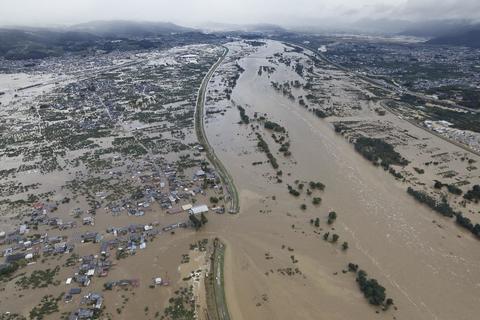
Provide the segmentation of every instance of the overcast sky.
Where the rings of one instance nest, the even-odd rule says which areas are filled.
[[[132,20],[168,21],[191,26],[209,22],[234,23],[275,23],[284,25],[321,24],[333,22],[340,23],[348,22],[367,17],[418,20],[453,18],[480,19],[480,0],[0,0],[0,25],[37,25],[72,24],[94,20],[127,19]]]

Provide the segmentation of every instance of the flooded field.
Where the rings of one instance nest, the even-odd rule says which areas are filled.
[[[208,222],[215,226],[225,211],[223,187],[215,171],[208,162],[194,132],[194,114],[197,93],[203,78],[224,51],[220,46],[202,44],[177,47],[167,50],[148,50],[132,53],[117,52],[85,58],[69,57],[43,61],[25,73],[13,73],[19,67],[12,63],[12,72],[0,75],[0,114],[3,120],[0,130],[0,253],[3,261],[0,265],[0,319],[64,319],[72,318],[130,319],[137,316],[154,319],[182,316],[203,318],[207,311],[204,280],[209,268],[209,251],[214,239]]]
[[[181,46],[170,49],[96,54],[80,59],[73,56],[47,59],[30,67],[14,63],[0,77],[0,161],[0,249],[5,263],[0,264],[0,319],[67,319],[73,317],[112,319],[216,319],[208,303],[217,297],[206,289],[222,287],[222,273],[230,319],[474,319],[480,310],[480,224],[477,186],[480,182],[479,156],[418,124],[403,109],[394,107],[395,97],[345,71],[336,68],[305,49],[278,41],[246,40],[226,43]],[[204,84],[219,62],[205,93],[205,130],[209,144],[234,181],[240,197],[238,214],[227,214],[234,191],[223,184],[216,165],[206,155],[207,143],[198,140],[197,104]],[[217,249],[222,259],[211,265]]]
[[[267,41],[265,45],[252,44],[248,51],[242,49],[245,43],[228,43],[229,55],[210,83],[207,111],[217,111],[207,118],[206,129],[210,143],[233,177],[240,194],[240,214],[219,227],[218,233],[228,246],[225,271],[227,298],[232,319],[474,319],[479,311],[480,290],[479,241],[468,231],[416,201],[404,191],[410,186],[438,195],[440,191],[433,189],[433,182],[442,172],[450,170],[458,172],[454,176],[442,177],[442,182],[468,180],[469,184],[459,184],[465,192],[480,180],[478,168],[466,168],[479,161],[479,157],[449,143],[389,113],[379,115],[380,102],[365,98],[373,95],[364,83],[314,58],[312,54],[274,41]],[[376,166],[356,152],[349,139],[335,132],[334,124],[348,121],[365,121],[370,127],[375,122],[380,122],[374,129],[350,131],[356,135],[385,139],[409,162],[405,165],[391,165],[396,171],[403,172],[404,179],[397,179],[380,166]],[[385,311],[370,305],[359,289],[353,273],[348,271],[348,263],[354,263],[386,288],[386,296],[393,299],[394,305]],[[478,204],[468,202],[462,205],[459,197],[447,195],[451,206],[478,223]],[[450,157],[436,165],[424,165],[442,153]],[[270,148],[271,153],[259,151],[259,135]],[[324,192],[308,187],[310,181],[325,184]],[[234,89],[229,93],[224,86],[232,77],[235,81]],[[278,124],[279,131],[265,128],[266,120]],[[327,215],[336,211],[337,219],[329,225]],[[322,103],[319,97],[306,97],[313,92],[324,94]],[[288,141],[288,152],[276,151],[285,146],[284,141]],[[295,67],[298,61],[303,61],[304,71]],[[311,222],[319,217],[319,227]],[[314,198],[321,198],[321,202],[314,205]],[[327,114],[327,119],[319,112],[315,108]],[[347,242],[348,249],[343,248],[342,242]]]

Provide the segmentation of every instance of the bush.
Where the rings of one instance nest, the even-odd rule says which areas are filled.
[[[367,273],[362,270],[358,270],[356,281],[358,282],[359,286],[365,297],[369,302],[370,304],[375,305],[382,305],[386,297],[385,288],[378,283],[376,279],[367,279]]]
[[[246,115],[245,110],[243,107],[239,106],[237,107],[240,113],[240,117],[241,119],[240,123],[247,124],[249,124],[249,117]]]
[[[450,206],[445,198],[443,198],[439,201],[422,191],[418,191],[408,186],[407,193],[414,197],[418,202],[425,204],[432,209],[443,215],[448,217],[452,217],[457,214]]]
[[[380,164],[386,169],[388,169],[390,165],[398,165],[403,166],[408,165],[409,161],[403,158],[399,153],[395,151],[392,145],[386,142],[381,139],[361,137],[356,140],[355,144],[355,150],[357,151],[368,160],[376,164],[380,161]]]
[[[332,211],[333,212],[329,212],[328,217],[328,221],[327,221],[329,225],[332,224],[334,224],[332,223],[336,220],[337,216],[336,212]]]
[[[336,243],[338,241],[339,237],[339,235],[337,234],[333,234],[332,239],[332,243]]]
[[[476,202],[479,202],[480,198],[480,185],[474,185],[472,189],[467,192],[464,196],[465,199]]]
[[[264,124],[265,129],[272,130],[276,132],[284,133],[285,132],[285,128],[278,124],[274,122],[270,121],[267,120]]]

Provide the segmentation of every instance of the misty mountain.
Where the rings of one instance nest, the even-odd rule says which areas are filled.
[[[450,35],[470,30],[474,24],[471,20],[461,19],[441,19],[417,21],[412,21],[397,19],[376,19],[364,18],[344,27],[347,30],[360,32],[375,33],[410,36],[426,38],[431,38]]]
[[[212,32],[243,32],[256,33],[254,32],[263,33],[277,33],[286,32],[286,29],[280,26],[272,24],[232,24],[222,23],[210,22],[202,25],[201,28],[204,30]]]
[[[98,50],[106,52],[117,50],[123,51],[156,48],[162,49],[180,45],[195,43],[214,43],[219,41],[225,36],[213,34],[206,34],[193,29],[183,27],[168,23],[147,23],[116,21],[98,21],[66,28],[34,28],[28,27],[0,28],[0,57],[13,60],[36,59],[62,55],[66,53],[85,53]]]
[[[112,21],[96,21],[75,25],[69,28],[71,30],[90,33],[98,36],[107,37],[123,37],[127,38],[136,37],[150,37],[169,34],[191,32],[196,30],[189,28],[166,22],[140,22],[117,20]]]
[[[400,33],[403,35],[406,35],[429,38],[432,38],[444,36],[448,36],[465,32],[472,29],[474,25],[471,21],[467,20],[432,20],[420,22],[412,23]]]
[[[25,30],[19,29],[0,29],[0,55],[8,59],[37,59],[52,56],[57,56],[66,51],[79,51],[85,49],[85,47],[91,46],[100,39],[92,34],[70,31],[54,31],[46,29],[39,29],[29,28]]]
[[[366,19],[361,19],[351,24],[352,25],[345,26],[346,30],[344,31],[355,31],[365,33],[397,34],[400,33],[404,30],[412,23],[405,20],[379,19],[375,19],[365,18]]]
[[[444,36],[440,36],[427,41],[427,44],[438,45],[464,46],[474,48],[480,48],[480,25],[476,25],[478,26],[471,27],[470,30],[462,31]]]

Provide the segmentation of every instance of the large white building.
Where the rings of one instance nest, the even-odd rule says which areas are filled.
[[[209,210],[207,205],[200,205],[198,206],[192,207],[189,211],[190,214],[195,214],[195,215],[208,212]]]

